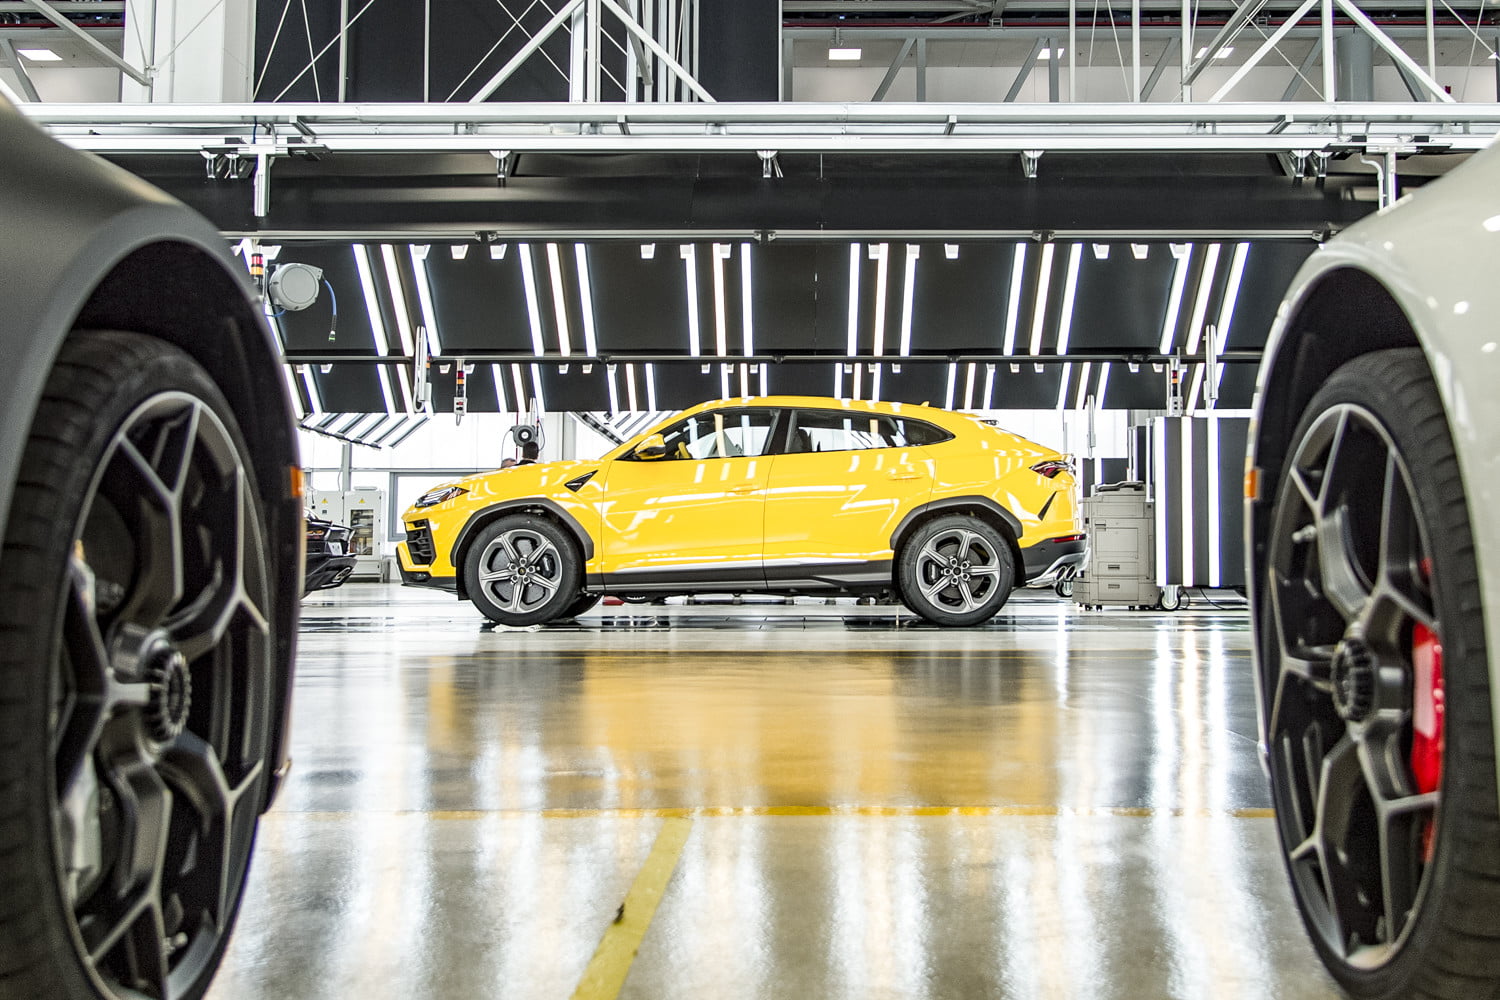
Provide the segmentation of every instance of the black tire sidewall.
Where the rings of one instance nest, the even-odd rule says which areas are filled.
[[[943,627],[968,627],[982,624],[994,617],[1007,601],[1015,584],[1016,568],[1009,542],[993,527],[980,519],[961,514],[949,514],[934,518],[918,526],[903,543],[897,559],[897,587],[903,603],[912,611],[929,622]],[[923,598],[920,587],[917,560],[922,547],[935,535],[960,527],[980,535],[994,548],[1001,571],[993,593],[980,608],[965,614],[957,614],[937,606]]]
[[[1294,877],[1294,893],[1316,951],[1342,986],[1356,997],[1459,996],[1472,988],[1432,964],[1439,955],[1447,962],[1464,944],[1454,939],[1454,930],[1485,919],[1483,934],[1493,936],[1496,917],[1480,913],[1470,872],[1500,872],[1500,825],[1497,821],[1496,782],[1487,652],[1478,573],[1466,501],[1446,417],[1438,434],[1431,420],[1427,437],[1415,424],[1443,409],[1421,350],[1399,348],[1361,356],[1339,368],[1311,399],[1292,437],[1286,455],[1293,456],[1315,420],[1331,407],[1347,403],[1364,408],[1388,434],[1406,465],[1433,562],[1433,599],[1441,631],[1446,706],[1444,759],[1435,856],[1428,868],[1416,918],[1404,942],[1385,964],[1373,970],[1355,969],[1330,949],[1307,913]],[[1257,624],[1268,656],[1279,648],[1268,600]],[[1271,519],[1272,531],[1280,523],[1290,481],[1283,473]],[[1274,799],[1282,801],[1290,792],[1278,787],[1279,773],[1274,761],[1270,770]],[[1275,672],[1268,671],[1262,686],[1267,700],[1275,698]],[[1292,875],[1285,833],[1279,820],[1276,828]],[[1490,941],[1466,944],[1493,953]]]
[[[5,572],[0,580],[0,685],[20,696],[0,703],[0,728],[21,735],[21,744],[0,767],[4,817],[0,845],[14,864],[3,871],[6,896],[31,898],[28,951],[47,955],[39,992],[28,971],[0,981],[0,1000],[23,996],[94,998],[101,994],[80,958],[81,945],[65,896],[52,816],[57,807],[48,745],[53,666],[60,659],[70,552],[81,527],[82,501],[116,432],[141,403],[160,393],[178,391],[193,395],[215,412],[229,433],[249,482],[247,490],[265,542],[269,535],[247,444],[230,405],[206,371],[179,348],[143,334],[82,330],[70,335],[46,384],[19,469],[19,482],[45,483],[55,503],[45,509],[35,508],[41,493],[17,487],[5,527]],[[244,870],[237,872],[234,905],[201,976],[177,996],[189,1000],[205,994],[230,939],[248,873],[256,830],[251,826]],[[258,744],[269,754],[270,720],[276,708],[269,663],[264,685],[265,703],[253,714],[259,722]],[[69,433],[64,411],[84,398],[91,413],[85,434]],[[0,967],[8,969],[24,958],[9,927],[0,938]],[[90,382],[73,365],[109,365],[110,379]],[[14,851],[12,816],[24,819],[24,842]],[[275,634],[265,640],[272,657],[277,646]],[[275,584],[268,567],[266,592]]]
[[[527,627],[564,617],[567,611],[580,597],[582,564],[574,541],[564,529],[545,517],[529,514],[514,514],[501,517],[485,526],[468,549],[463,568],[466,592],[477,609],[493,622],[512,627]],[[531,530],[546,537],[558,549],[560,564],[560,577],[558,591],[541,607],[526,614],[513,614],[500,608],[485,595],[479,580],[480,560],[489,544],[502,533],[517,529]]]

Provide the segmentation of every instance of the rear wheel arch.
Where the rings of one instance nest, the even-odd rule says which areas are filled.
[[[1390,348],[1422,346],[1411,320],[1385,286],[1369,273],[1352,267],[1339,269],[1324,275],[1303,299],[1277,347],[1272,369],[1263,374],[1255,453],[1261,468],[1279,468],[1296,426],[1312,397],[1336,370],[1355,357]],[[1266,482],[1262,494],[1276,484]]]
[[[1018,540],[1021,533],[1020,523],[1014,516],[992,500],[980,497],[964,497],[933,501],[918,507],[904,518],[892,536],[893,566],[893,580],[895,563],[899,561],[902,548],[917,530],[938,517],[953,514],[970,516],[995,528],[1010,548],[1015,567],[1018,586],[1026,582],[1023,559]]]
[[[1275,473],[1283,466],[1298,422],[1313,397],[1338,368],[1357,357],[1390,348],[1421,347],[1414,325],[1394,297],[1376,277],[1360,269],[1346,266],[1323,275],[1303,298],[1285,328],[1270,369],[1261,374],[1253,452],[1255,464],[1261,469],[1260,500],[1248,509],[1249,558],[1255,566],[1262,564],[1274,498],[1280,486]],[[1252,602],[1260,600],[1260,583],[1252,573],[1248,583]]]

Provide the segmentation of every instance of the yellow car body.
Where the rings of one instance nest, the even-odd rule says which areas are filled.
[[[440,485],[403,514],[408,539],[396,547],[404,583],[452,590],[498,621],[520,625],[576,613],[601,596],[719,592],[896,594],[923,615],[942,624],[969,624],[993,616],[1014,585],[1082,558],[1084,544],[1076,519],[1076,486],[1063,455],[963,414],[908,404],[776,396],[711,401],[682,412],[594,460],[518,465]],[[927,540],[919,571],[901,568],[902,554],[918,536]],[[953,585],[925,607],[921,595],[942,581]],[[937,541],[925,537],[938,518],[948,533]],[[518,532],[502,538],[501,522]],[[653,446],[668,453],[647,459]]]

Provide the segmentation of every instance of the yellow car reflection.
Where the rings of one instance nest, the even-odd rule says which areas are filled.
[[[403,516],[408,539],[397,548],[404,583],[452,590],[497,623],[520,626],[576,616],[607,594],[626,596],[699,593],[834,594],[893,596],[936,625],[968,626],[989,620],[1018,584],[1083,559],[1084,543],[1075,518],[1076,486],[1064,455],[965,415],[924,406],[811,397],[762,397],[711,401],[689,409],[594,460],[522,465],[443,484],[426,493]]]

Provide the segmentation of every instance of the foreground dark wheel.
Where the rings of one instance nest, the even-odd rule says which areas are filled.
[[[28,439],[4,542],[5,579],[0,579],[0,975],[0,997],[193,999],[205,992],[232,931],[263,798],[274,662],[264,516],[257,501],[245,445],[224,398],[201,368],[178,349],[146,336],[77,332],[63,347]]]
[[[1181,587],[1168,587],[1163,589],[1156,606],[1158,609],[1169,612],[1175,612],[1187,606],[1187,596]]]
[[[990,620],[1006,602],[1014,585],[1014,562],[1009,545],[996,529],[981,521],[958,514],[935,518],[917,528],[902,547],[898,562],[898,582],[904,601],[912,611],[935,624],[947,626],[971,626]]]
[[[1487,657],[1469,516],[1447,420],[1420,350],[1399,350],[1366,355],[1340,368],[1311,401],[1293,437],[1267,540],[1266,597],[1258,611],[1273,795],[1281,840],[1300,910],[1319,953],[1339,982],[1355,997],[1469,997],[1491,994],[1500,968],[1500,848]]]
[[[1054,586],[1054,591],[1057,596],[1064,599],[1071,598],[1074,592],[1074,584],[1071,577],[1066,577],[1057,581]]]
[[[527,626],[569,616],[568,609],[577,601],[581,580],[581,565],[572,540],[561,527],[543,517],[519,514],[504,517],[483,529],[471,547],[464,567],[466,591],[477,608],[494,622],[510,626]]]

